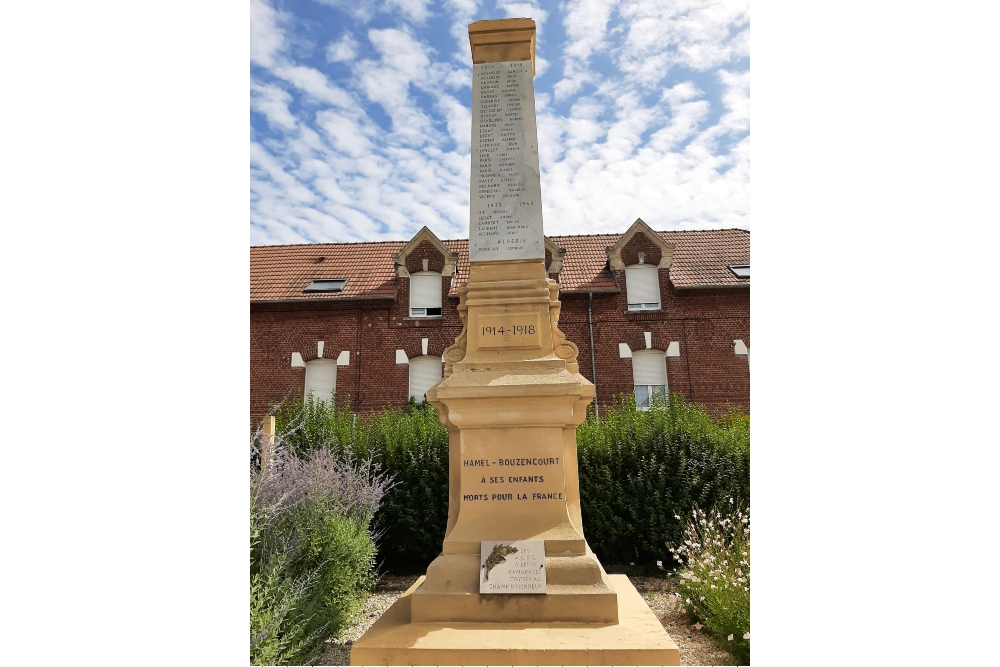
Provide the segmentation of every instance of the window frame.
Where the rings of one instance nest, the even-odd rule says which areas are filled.
[[[317,358],[305,363],[305,372],[303,380],[303,395],[306,400],[311,392],[317,398],[315,399],[329,403],[336,390],[338,371],[337,359]],[[330,395],[321,397],[313,390],[309,388],[309,382],[310,368],[316,369],[322,366],[333,366],[333,386]]]
[[[626,296],[627,312],[650,311],[662,311],[662,297],[658,265],[650,264],[633,264],[625,267]],[[635,291],[630,295],[629,278],[630,272],[634,278],[644,274],[649,274],[654,284],[657,298],[657,302],[642,301],[630,302],[630,296],[634,296],[650,285],[641,286],[633,283]]]
[[[422,404],[428,388],[418,395],[414,394],[413,387],[413,381],[415,362],[417,367],[424,364],[428,364],[432,361],[437,361],[440,365],[440,374],[435,382],[429,386],[433,386],[443,378],[443,362],[441,357],[432,355],[423,355],[408,359],[408,388],[407,400],[413,397],[418,404]]]
[[[669,379],[667,373],[665,351],[657,349],[633,350],[632,356],[633,394],[637,410],[648,411],[652,405],[656,393],[660,393],[665,399],[669,394]],[[662,372],[663,384],[636,383],[636,361],[637,357],[641,360],[652,358],[662,364]],[[645,399],[644,404],[640,405],[639,396],[635,390],[640,387],[645,388]],[[657,368],[657,374],[661,370]],[[653,391],[659,388],[659,392]],[[640,364],[645,363],[640,360]]]
[[[443,277],[442,273],[430,271],[423,271],[410,274],[410,287],[408,309],[408,316],[411,318],[430,318],[443,316]],[[414,305],[414,297],[415,293],[413,279],[415,277],[431,277],[436,276],[439,282],[438,287],[438,297],[436,306],[426,305]],[[436,313],[427,311],[436,311]]]

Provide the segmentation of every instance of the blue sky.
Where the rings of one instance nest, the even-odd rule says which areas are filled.
[[[468,234],[471,115],[471,63],[467,27],[474,20],[529,16],[538,24],[536,96],[545,234],[622,232],[639,216],[656,229],[750,228],[749,45],[749,1],[579,0],[563,2],[380,0],[251,0],[251,245],[407,239],[425,224],[441,238],[465,238]]]

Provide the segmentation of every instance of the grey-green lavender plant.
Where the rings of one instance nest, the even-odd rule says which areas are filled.
[[[263,433],[258,429],[251,441],[251,660],[252,664],[309,664],[318,657],[325,637],[338,631],[358,608],[363,594],[375,584],[375,539],[370,530],[371,521],[392,481],[371,459],[356,462],[348,451],[339,457],[326,446],[298,457],[278,435],[268,451],[262,451]]]

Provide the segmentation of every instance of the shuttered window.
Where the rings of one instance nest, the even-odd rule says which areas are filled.
[[[335,359],[317,359],[306,363],[305,384],[306,395],[312,392],[316,399],[329,402],[336,386],[337,365]]]
[[[442,362],[441,357],[429,356],[422,356],[409,359],[409,395],[415,399],[417,403],[423,402],[425,393],[442,378]]]
[[[442,274],[432,272],[421,272],[410,275],[410,317],[419,317],[440,316],[442,305]]]
[[[643,350],[632,352],[633,379],[636,403],[637,408],[648,409],[653,401],[666,395],[667,387],[667,381],[664,351],[658,350]]]
[[[658,310],[661,306],[658,270],[655,265],[634,265],[625,268],[628,310]]]

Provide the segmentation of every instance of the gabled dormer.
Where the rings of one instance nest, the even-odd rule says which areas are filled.
[[[641,219],[637,219],[633,224],[608,251],[609,266],[614,271],[625,271],[627,302],[629,311],[651,310],[661,310],[660,271],[669,269],[673,258],[674,244],[665,241]]]
[[[443,295],[446,290],[442,278],[455,275],[458,262],[458,255],[448,250],[438,238],[425,226],[393,257],[398,277],[408,280],[408,316],[417,318],[441,316]]]
[[[546,275],[558,280],[558,276],[562,268],[563,258],[566,252],[565,248],[559,248],[547,237],[544,238]]]

